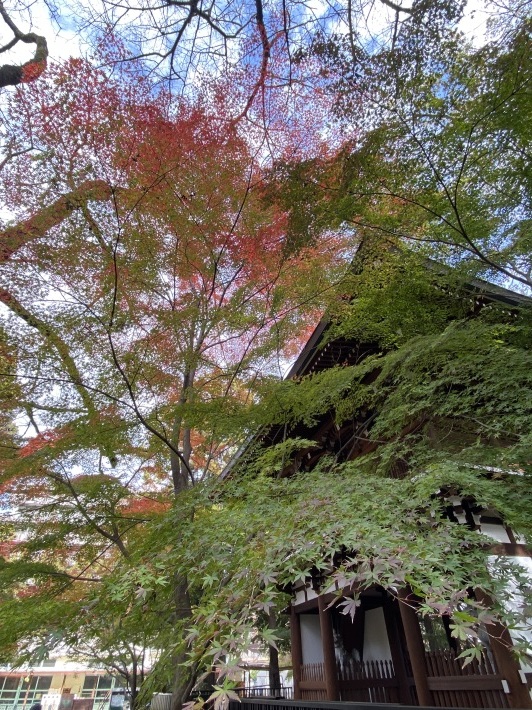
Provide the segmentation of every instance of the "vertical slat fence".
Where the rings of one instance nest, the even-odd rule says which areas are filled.
[[[456,657],[451,649],[426,652],[426,659],[429,685],[436,707],[473,708],[509,708],[508,702],[502,686],[502,678],[493,662],[486,653],[464,666],[463,660]]]
[[[301,667],[301,680],[300,685],[302,700],[310,700],[317,701],[326,700],[325,668],[323,663],[313,663],[311,664],[303,664]]]
[[[419,710],[419,706],[411,705],[400,705],[396,703],[389,704],[365,702],[340,702],[289,700],[257,699],[253,699],[243,698],[240,702],[234,701],[230,702],[228,710]],[[453,710],[452,706],[440,706],[440,710]],[[488,706],[483,710],[497,710]]]

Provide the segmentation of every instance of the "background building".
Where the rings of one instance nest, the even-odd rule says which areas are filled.
[[[0,710],[28,710],[35,702],[40,701],[44,710],[108,710],[112,707],[118,709],[124,705],[124,691],[117,682],[105,669],[91,668],[63,657],[43,661],[42,665],[15,669],[0,666]]]

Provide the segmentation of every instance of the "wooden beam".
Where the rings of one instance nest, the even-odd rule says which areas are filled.
[[[383,610],[395,675],[398,684],[399,700],[401,704],[408,704],[412,702],[406,667],[401,640],[397,626],[397,611],[395,605],[388,596],[384,602]]]
[[[301,636],[301,628],[299,615],[296,612],[292,604],[291,609],[290,629],[291,637],[291,647],[292,665],[294,688],[294,700],[301,700],[301,667],[303,663]]]
[[[524,674],[520,673],[520,667],[512,651],[513,643],[508,630],[500,623],[485,624],[486,630],[490,638],[490,644],[498,669],[499,674],[505,679],[511,692],[507,694],[508,703],[510,708],[532,709],[532,700],[527,684],[524,680]],[[478,588],[475,592],[476,599],[489,609],[492,605],[492,601],[488,595]]]
[[[336,701],[340,699],[333,634],[331,614],[331,610],[326,608],[326,604],[321,594],[318,598],[318,604],[324,663],[326,689],[327,701]]]
[[[437,691],[466,691],[503,690],[502,679],[502,675],[491,675],[487,676],[477,675],[464,676],[454,675],[455,676],[435,677],[428,677],[429,689]]]
[[[398,595],[400,612],[405,634],[406,642],[412,668],[418,699],[420,705],[430,706],[435,704],[427,679],[427,669],[425,657],[425,651],[417,614],[413,606],[413,595],[409,589],[401,589]]]
[[[506,543],[498,543],[490,546],[490,554],[526,557],[532,557],[531,550],[530,548],[522,544]]]

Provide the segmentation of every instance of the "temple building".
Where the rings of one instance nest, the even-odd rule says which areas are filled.
[[[315,577],[293,586],[290,616],[295,701],[351,701],[459,708],[531,708],[532,668],[518,661],[511,651],[512,639],[507,629],[494,622],[481,638],[483,654],[466,665],[458,658],[461,648],[451,633],[450,617],[430,618],[419,616],[415,610],[420,601],[409,588],[389,590],[376,586],[361,592],[360,604],[353,619],[334,606],[335,593],[325,593],[327,573],[317,571]],[[442,508],[449,519],[493,538],[493,555],[509,555],[532,573],[530,551],[505,523],[496,510],[482,509],[474,501],[454,491],[441,491]],[[289,373],[288,378],[299,378],[338,365],[344,366],[359,363],[374,351],[371,344],[344,337],[328,338],[330,320],[325,317],[318,325]],[[297,425],[289,435],[317,441],[316,447],[303,453],[291,467],[296,470],[310,470],[323,454],[346,456],[351,460],[367,452],[368,441],[355,437],[357,421],[339,423],[332,417],[324,417],[312,427]],[[467,286],[476,310],[492,305],[510,309],[530,301],[519,294],[475,280]],[[276,445],[287,433],[281,425],[259,435],[263,446]],[[408,475],[408,466],[399,461],[389,474],[396,479]]]

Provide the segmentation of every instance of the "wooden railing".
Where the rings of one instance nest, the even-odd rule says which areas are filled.
[[[392,660],[380,660],[380,661],[352,662],[339,669],[339,681],[341,700],[346,701],[360,701],[376,703],[399,703],[399,688],[398,681],[395,676]]]
[[[337,669],[338,673],[338,686],[340,693],[340,700],[347,702],[395,703],[399,701],[399,684],[395,676],[392,661],[352,661]],[[323,663],[309,663],[301,666],[301,681],[299,685],[303,700],[326,700],[325,679],[325,672]]]
[[[399,702],[398,681],[395,676],[393,665],[390,660],[359,662],[351,661],[337,668],[338,676],[338,684],[341,701],[348,702],[353,701],[357,702],[390,703]],[[316,701],[326,700],[326,692],[324,668],[324,664],[320,663],[306,664],[301,667],[301,678],[300,687],[302,699]]]
[[[491,708],[504,709],[509,707],[507,697],[503,688],[503,678],[498,672],[497,668],[487,655],[464,666],[462,660],[456,658],[451,649],[425,653],[428,686],[433,698],[434,706],[442,708]],[[395,674],[392,660],[358,662],[350,661],[337,668],[337,678],[339,694],[341,702],[384,703],[398,703],[400,698],[399,693],[399,681]],[[301,665],[300,693],[303,701],[321,702],[327,700],[324,663]],[[407,663],[407,678],[402,681],[407,684],[406,695],[414,705],[417,701],[417,697],[411,671]]]
[[[301,696],[303,700],[316,701],[326,700],[325,672],[323,663],[313,663],[311,664],[305,664],[301,666],[301,675],[300,686]]]
[[[388,704],[361,702],[337,702],[315,701],[299,701],[264,699],[252,699],[244,698],[239,702],[235,701],[231,701],[228,710],[419,710],[419,706],[410,705]],[[452,706],[440,706],[440,710],[454,710]],[[494,710],[487,707],[483,710]]]
[[[281,686],[277,688],[272,688],[269,686],[249,686],[247,687],[234,689],[239,697],[244,698],[263,698],[284,699],[289,700],[293,699],[293,688],[291,687]]]
[[[253,699],[243,698],[239,704],[237,701],[231,701],[229,705],[229,710],[380,710],[420,710],[414,706],[396,705],[387,705],[368,703],[335,702],[317,701],[297,701],[261,699]]]
[[[428,684],[433,696],[435,704],[440,707],[483,708],[489,707],[500,708],[509,708],[502,682],[503,678],[498,672],[494,664],[486,654],[464,666],[462,660],[456,658],[454,652],[450,650],[433,651],[426,653]]]

